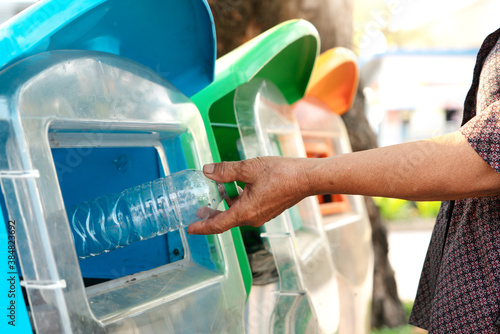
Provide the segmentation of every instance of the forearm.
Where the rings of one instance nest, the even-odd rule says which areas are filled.
[[[465,138],[457,132],[440,137],[333,157],[325,159],[307,159],[302,166],[305,177],[308,181],[308,194],[325,193],[338,193],[390,197],[414,200],[447,200],[479,196],[489,196],[499,194],[500,176],[470,147]]]
[[[230,209],[205,221],[195,223],[188,228],[188,232],[204,234],[220,233],[232,227],[240,225],[260,226],[295,204],[305,197],[320,194],[353,194],[399,198],[413,200],[448,200],[472,197],[500,195],[500,175],[478,155],[463,136],[457,132],[446,136],[388,147],[320,159],[265,157],[240,161],[206,165],[203,172],[210,178],[219,182],[243,181],[246,185],[243,193],[236,198],[228,201]]]

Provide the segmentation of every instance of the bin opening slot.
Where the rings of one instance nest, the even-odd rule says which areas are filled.
[[[187,168],[180,142],[176,142],[174,134],[166,143],[160,143],[159,134],[154,132],[93,132],[89,131],[59,132],[49,132],[49,141],[63,199],[67,212],[73,206],[111,194],[118,194],[127,189],[155,180],[168,174],[171,168]],[[85,285],[89,286],[162,266],[183,259],[185,252],[180,231],[174,231],[145,240],[133,242],[127,246],[94,256],[79,260],[80,267]],[[179,146],[166,149],[165,145]],[[68,218],[71,226],[71,217]]]

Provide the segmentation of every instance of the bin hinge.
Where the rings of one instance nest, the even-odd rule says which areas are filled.
[[[286,232],[279,233],[281,232],[273,233],[265,233],[265,232],[260,234],[260,237],[265,238],[290,238],[292,233]]]
[[[0,179],[4,178],[5,179],[12,179],[33,178],[39,178],[40,174],[39,170],[34,169],[36,170],[16,171],[5,171],[7,170],[0,171]]]
[[[273,294],[281,296],[303,296],[307,295],[307,291],[305,290],[276,290],[272,292]]]
[[[32,289],[49,290],[53,290],[61,288],[66,288],[67,286],[66,282],[63,278],[63,280],[55,281],[31,281],[21,280],[20,283],[21,286],[26,288],[27,289]]]

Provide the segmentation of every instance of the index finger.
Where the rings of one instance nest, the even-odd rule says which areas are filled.
[[[227,211],[221,212],[210,218],[206,220],[196,222],[190,225],[187,229],[187,234],[199,234],[203,235],[214,234],[219,234],[224,232],[232,228],[240,225],[238,219],[237,214],[237,210],[230,208]]]

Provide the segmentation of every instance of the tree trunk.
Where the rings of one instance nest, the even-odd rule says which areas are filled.
[[[286,20],[297,18],[303,18],[313,23],[318,30],[321,37],[321,51],[340,46],[352,49],[353,25],[353,0],[272,0],[268,1],[252,0],[207,0],[213,12],[217,35],[217,49],[218,57],[223,55],[263,32]],[[372,327],[379,327],[384,326],[395,327],[406,323],[404,311],[398,296],[396,283],[393,270],[388,259],[388,251],[387,232],[382,222],[378,209],[371,198],[365,198],[366,203],[372,227],[372,237],[375,256],[375,262],[372,313]],[[376,137],[369,125],[364,113],[364,98],[362,93],[359,89],[353,108],[342,116],[349,134],[353,151],[358,151],[377,147]]]
[[[352,0],[273,0],[269,1],[247,0],[207,0],[213,13],[217,34],[217,47],[218,57],[223,55],[263,32],[286,20],[298,18],[306,19],[315,25],[321,35],[321,50],[324,51],[332,47],[339,46],[351,48],[352,44],[353,26],[352,22],[353,4]]]

